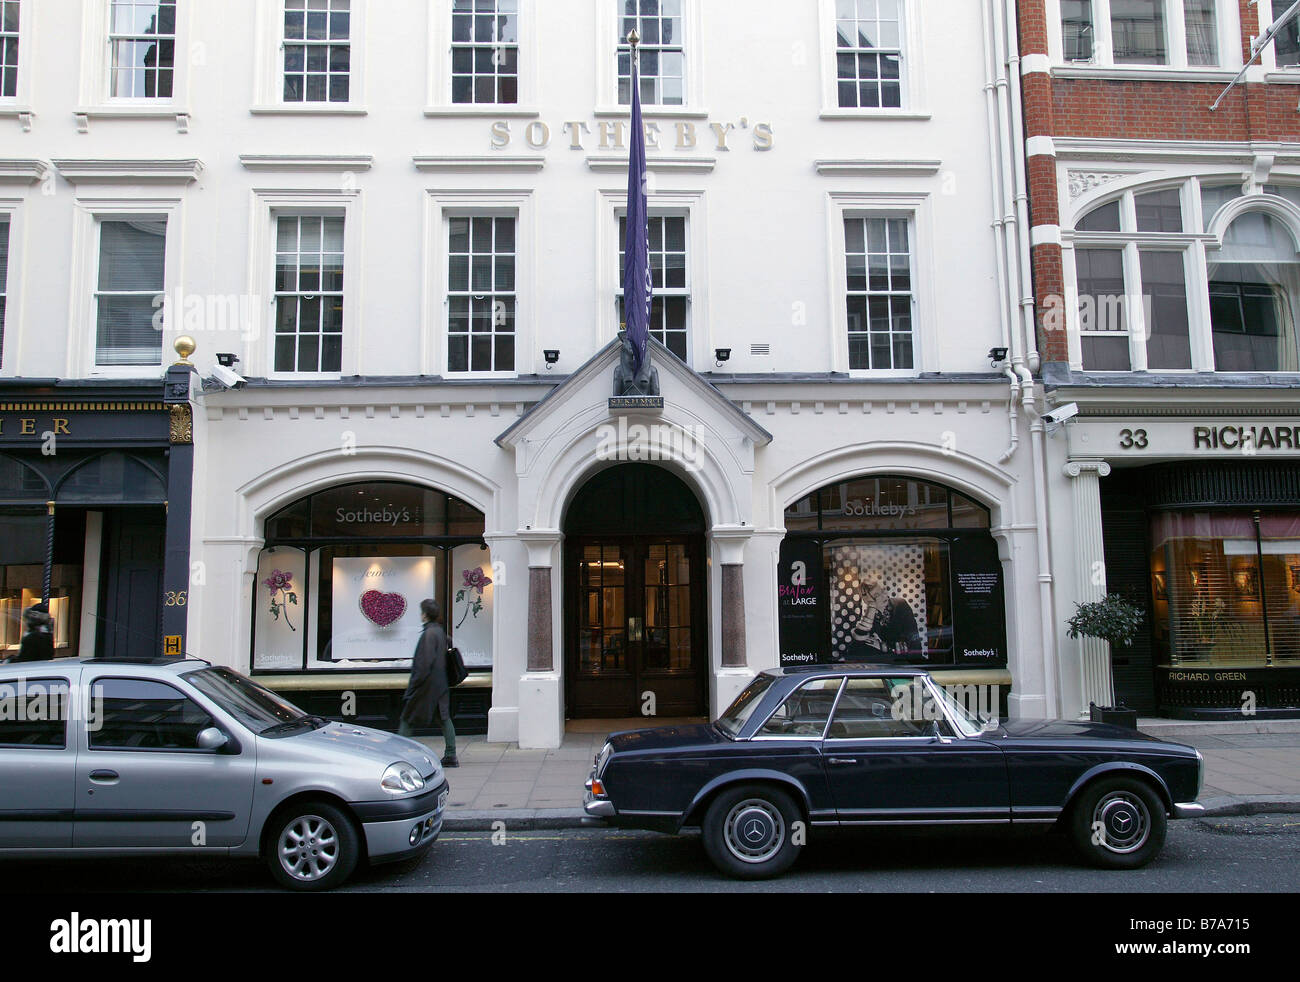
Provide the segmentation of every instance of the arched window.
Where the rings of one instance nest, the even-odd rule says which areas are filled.
[[[1272,184],[1251,195],[1244,194],[1240,180],[1209,177],[1188,179],[1175,186],[1129,190],[1089,208],[1062,237],[1075,278],[1077,308],[1072,312],[1071,361],[1079,369],[1098,372],[1157,371],[1290,372],[1298,371],[1296,334],[1300,300],[1300,258],[1296,246],[1300,217],[1290,220],[1300,208],[1300,185]],[[1219,242],[1204,240],[1205,231],[1220,236]],[[1231,205],[1226,230],[1222,213]]]
[[[252,665],[255,670],[407,670],[421,629],[420,602],[432,598],[442,607],[445,625],[470,668],[491,668],[493,577],[490,555],[484,541],[484,514],[456,497],[431,488],[397,482],[367,482],[329,488],[295,501],[269,517],[254,589]]]
[[[1207,250],[1208,285],[1215,366],[1219,371],[1297,371],[1296,342],[1297,308],[1300,303],[1300,256],[1290,231],[1269,213],[1248,212],[1235,219],[1224,234],[1222,248]]]
[[[787,534],[781,548],[778,590],[778,622],[782,664],[861,662],[931,666],[1006,667],[1005,621],[1001,566],[987,508],[966,495],[942,485],[894,475],[870,475],[829,484],[787,507],[785,515]]]

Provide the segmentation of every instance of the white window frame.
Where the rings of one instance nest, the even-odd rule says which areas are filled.
[[[19,328],[22,323],[21,310],[21,292],[22,276],[16,275],[16,255],[21,260],[22,230],[22,198],[0,197],[0,223],[8,222],[8,265],[6,270],[4,295],[5,301],[3,333],[0,337],[0,377],[13,377],[17,375],[15,363],[19,350]]]
[[[645,118],[708,118],[709,112],[704,105],[705,82],[704,77],[705,60],[703,50],[706,41],[702,24],[702,6],[708,0],[682,0],[683,10],[682,14],[684,67],[683,101],[681,105],[642,105],[642,113]],[[623,0],[595,0],[597,13],[595,19],[596,87],[594,116],[598,118],[617,117],[630,117],[631,108],[618,103],[618,52]]]
[[[111,0],[90,0],[84,4],[81,68],[77,114],[90,117],[115,117],[188,116],[188,90],[190,75],[190,31],[192,8],[196,0],[178,0],[176,10],[175,52],[172,95],[168,98],[116,97],[111,95],[111,79],[112,59],[110,35],[111,19]]]
[[[0,115],[15,115],[30,111],[28,107],[31,92],[33,32],[31,22],[35,15],[33,0],[21,0],[19,11],[19,27],[18,31],[19,55],[15,95],[6,97],[0,94]]]
[[[283,97],[284,75],[284,0],[257,0],[257,16],[254,34],[255,65],[254,70],[254,104],[250,108],[251,113],[257,115],[365,115],[367,52],[369,35],[368,18],[371,8],[377,10],[380,16],[395,14],[397,5],[371,4],[363,0],[352,0],[349,28],[349,100],[345,103],[315,102],[286,102]]]
[[[364,350],[361,311],[362,282],[361,271],[362,211],[360,190],[307,191],[254,190],[250,252],[249,292],[255,309],[261,311],[250,327],[254,343],[246,344],[240,359],[246,370],[240,374],[282,381],[336,380],[342,376],[363,375],[362,357]],[[341,369],[338,373],[275,372],[274,367],[276,296],[275,285],[278,219],[283,216],[317,216],[342,217],[344,222],[343,334]]]
[[[1092,0],[1094,27],[1093,58],[1091,62],[1068,62],[1064,60],[1064,46],[1060,0],[1046,0],[1045,9],[1048,25],[1048,53],[1056,75],[1112,73],[1123,76],[1168,78],[1172,74],[1189,74],[1200,77],[1209,74],[1231,75],[1242,66],[1239,11],[1235,0],[1216,0],[1216,19],[1218,64],[1209,66],[1188,65],[1183,0],[1165,0],[1166,22],[1166,45],[1170,60],[1164,65],[1149,65],[1116,63],[1113,58],[1110,0]]]
[[[925,35],[923,4],[910,0],[900,0],[902,15],[900,46],[902,52],[900,70],[901,94],[899,107],[840,107],[838,98],[837,21],[835,0],[818,0],[818,28],[817,47],[821,54],[822,100],[821,118],[882,118],[929,119],[931,114],[927,109],[924,61],[925,52],[921,40]]]
[[[1300,65],[1290,66],[1278,66],[1273,43],[1269,43],[1261,54],[1259,63],[1268,75],[1277,75],[1279,80],[1294,82],[1296,74],[1300,72]],[[1248,25],[1249,33],[1252,38],[1258,38],[1273,22],[1271,0],[1260,0],[1251,8],[1256,19],[1256,25]],[[1267,9],[1267,16],[1262,12],[1261,8]]]
[[[512,378],[538,372],[542,358],[536,340],[537,282],[533,191],[529,190],[474,190],[426,189],[424,207],[423,316],[420,359],[423,374],[460,379]],[[449,253],[448,218],[467,216],[513,217],[516,221],[515,251],[515,368],[508,372],[448,372],[449,303],[448,298]]]
[[[856,378],[911,377],[939,369],[937,354],[939,349],[935,313],[937,309],[934,291],[937,277],[933,252],[932,207],[930,195],[925,193],[892,193],[829,192],[827,212],[827,249],[833,332],[831,347],[833,370]],[[847,272],[845,232],[845,219],[866,217],[903,218],[908,219],[912,258],[913,369],[850,369],[848,343]]]
[[[493,118],[535,118],[539,116],[537,78],[537,35],[536,0],[518,0],[519,40],[517,45],[519,74],[518,81],[518,101],[514,104],[487,103],[463,104],[452,103],[452,0],[429,0],[429,74],[424,115],[431,117],[462,116]]]
[[[166,220],[167,229],[164,253],[164,298],[174,298],[183,281],[183,201],[179,198],[96,198],[84,196],[78,198],[75,208],[72,257],[69,338],[76,339],[68,347],[68,376],[74,378],[144,379],[163,377],[173,342],[184,332],[173,303],[166,303],[159,362],[156,366],[116,366],[96,364],[97,318],[96,298],[100,258],[100,222],[126,219]]]
[[[1131,372],[1152,371],[1169,375],[1219,372],[1214,361],[1212,321],[1210,316],[1207,253],[1220,245],[1224,231],[1241,213],[1263,210],[1286,222],[1290,233],[1300,239],[1300,220],[1295,215],[1295,206],[1279,198],[1255,193],[1233,199],[1221,208],[1204,233],[1201,185],[1240,182],[1240,173],[1205,173],[1157,182],[1136,183],[1117,194],[1112,186],[1081,198],[1074,206],[1074,223],[1094,209],[1116,199],[1120,200],[1121,229],[1136,229],[1135,195],[1175,187],[1180,187],[1184,233],[1114,232],[1079,232],[1070,227],[1062,229],[1063,269],[1068,350],[1072,371],[1121,375],[1083,366],[1078,306],[1077,249],[1092,246],[1121,247],[1124,251],[1125,295],[1140,294],[1139,253],[1143,249],[1164,248],[1183,251],[1191,358],[1191,369],[1149,369],[1146,348],[1145,312],[1140,305],[1125,303],[1130,349]],[[1300,184],[1300,175],[1273,174],[1269,183]],[[1281,374],[1277,372],[1252,373],[1235,370],[1231,374]]]
[[[647,213],[650,217],[677,216],[686,218],[687,346],[686,364],[699,372],[714,364],[713,320],[709,317],[708,269],[705,195],[703,191],[676,191],[649,193]],[[618,336],[617,296],[622,289],[619,273],[619,225],[627,210],[626,189],[599,191],[598,222],[595,241],[599,259],[597,307],[595,321],[598,333],[590,339],[588,350],[599,350]]]

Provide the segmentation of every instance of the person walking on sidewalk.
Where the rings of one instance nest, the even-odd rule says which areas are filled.
[[[421,601],[420,608],[424,626],[415,650],[410,680],[402,701],[398,733],[402,736],[412,737],[415,727],[430,726],[436,717],[440,722],[445,742],[445,751],[441,762],[444,767],[459,767],[456,752],[456,737],[450,713],[450,689],[447,676],[447,653],[449,642],[444,628],[439,605],[432,598]]]

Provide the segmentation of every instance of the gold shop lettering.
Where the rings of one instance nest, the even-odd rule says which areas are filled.
[[[66,418],[52,418],[50,427],[46,430],[38,430],[36,417],[21,417],[14,419],[7,419],[0,416],[0,436],[10,435],[29,436],[34,436],[48,432],[58,435],[70,435],[70,421]],[[10,424],[16,424],[16,429]]]

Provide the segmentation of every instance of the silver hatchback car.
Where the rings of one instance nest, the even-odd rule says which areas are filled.
[[[440,834],[449,788],[437,758],[420,743],[384,732],[309,715],[239,673],[198,660],[140,662],[91,660],[0,664],[0,857],[172,855],[263,857],[279,884],[298,890],[328,889],[344,882],[363,858],[374,864],[423,856]]]

